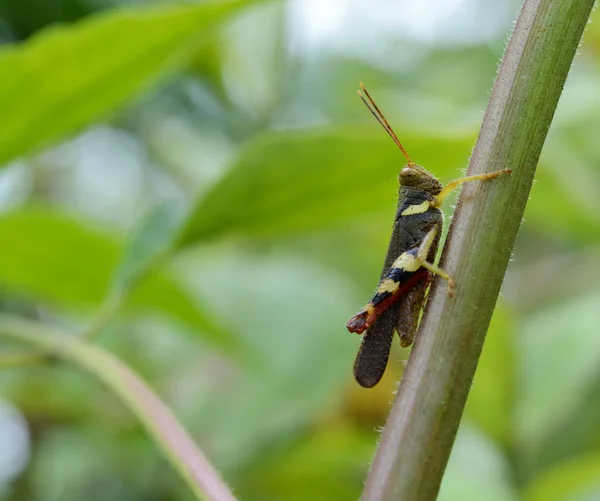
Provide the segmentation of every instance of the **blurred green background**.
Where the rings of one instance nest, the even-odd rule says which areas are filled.
[[[90,324],[105,297],[125,297],[125,305],[97,340],[146,378],[172,408],[242,500],[357,500],[408,351],[396,344],[384,381],[373,390],[362,390],[352,380],[351,367],[360,339],[345,330],[345,322],[368,300],[379,275],[395,209],[398,173],[404,159],[355,95],[359,80],[365,82],[413,158],[447,182],[465,169],[506,41],[520,4],[515,0],[378,0],[372,3],[353,0],[218,3],[135,0],[0,0],[0,204],[0,310],[75,332]],[[588,501],[600,499],[600,302],[600,24],[590,23],[555,117],[440,496],[441,501]],[[8,501],[190,500],[191,494],[126,408],[98,383],[64,363],[0,368],[0,499]],[[142,235],[162,250],[172,242],[171,258],[157,263],[138,285],[129,265]],[[151,232],[157,217],[175,231]],[[0,359],[18,348],[1,341]]]

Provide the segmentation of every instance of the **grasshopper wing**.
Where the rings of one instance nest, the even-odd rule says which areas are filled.
[[[402,300],[401,296],[398,302],[396,302],[383,311],[365,333],[356,358],[353,369],[356,381],[365,388],[371,388],[379,382],[386,368],[390,352],[394,331],[399,321],[400,309],[398,303]],[[381,275],[380,282],[388,275],[392,265],[398,256],[407,249],[406,237],[401,226],[399,218],[396,218],[385,261]]]
[[[370,388],[376,385],[381,379],[386,368],[393,338],[393,334],[398,321],[399,311],[397,307],[393,306],[384,311],[367,331],[364,335],[354,365],[354,376],[357,382],[363,387]]]

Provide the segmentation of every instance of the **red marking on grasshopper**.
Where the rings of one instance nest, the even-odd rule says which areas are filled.
[[[370,315],[366,307],[350,319],[346,326],[349,332],[360,334],[369,329],[381,314],[406,294],[418,283],[422,280],[429,274],[428,270],[424,268],[420,268],[405,282],[401,284],[397,290],[390,296],[373,308],[373,311]]]

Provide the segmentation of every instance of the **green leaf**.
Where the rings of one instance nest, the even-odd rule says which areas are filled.
[[[271,236],[286,232],[310,231],[351,220],[364,213],[372,213],[382,209],[392,212],[396,201],[397,183],[395,178],[406,161],[383,130],[367,129],[321,129],[298,132],[270,133],[247,145],[224,177],[196,206],[181,237],[181,244],[186,245],[202,240],[234,234]],[[464,167],[472,144],[473,136],[445,137],[429,137],[401,132],[404,142],[412,157],[422,165],[448,177],[456,177],[456,169]]]
[[[205,2],[140,10],[116,10],[89,17],[75,25],[54,27],[45,30],[28,42],[5,48],[0,52],[0,103],[3,125],[0,129],[0,164],[48,145],[104,117],[110,112],[125,103],[158,79],[180,67],[189,58],[206,33],[210,33],[230,16],[249,2],[242,0],[227,0],[218,2]]]
[[[31,209],[0,215],[0,240],[2,244],[2,258],[0,262],[0,286],[11,291],[69,308],[89,309],[100,305],[110,285],[111,274],[118,264],[123,248],[121,241],[98,231],[90,229],[89,225],[48,209]],[[154,273],[136,289],[125,305],[130,311],[162,313],[173,318],[227,352],[248,358],[247,351],[238,338],[231,333],[176,281],[166,273]],[[142,261],[148,259],[160,249],[158,234],[165,234],[168,217],[163,213],[162,217],[155,218],[144,247],[140,238],[132,248],[138,250],[135,260],[132,249],[122,266],[118,281],[123,286],[133,279]]]
[[[55,212],[46,208],[31,208],[0,215],[0,240],[2,244],[2,259],[0,259],[0,284],[5,288],[63,305],[78,307],[87,307],[99,304],[109,283],[110,273],[118,261],[120,250],[122,246],[119,240],[91,229],[84,223]]]

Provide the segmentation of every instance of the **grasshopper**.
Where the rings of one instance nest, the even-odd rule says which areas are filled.
[[[354,375],[357,382],[365,388],[371,388],[380,381],[388,362],[394,331],[398,331],[401,346],[406,347],[412,345],[418,325],[420,313],[426,301],[426,294],[433,277],[437,275],[447,281],[449,295],[454,296],[454,280],[449,274],[434,264],[443,225],[443,216],[440,207],[452,191],[466,182],[494,179],[504,174],[510,174],[510,169],[456,179],[444,186],[433,174],[411,160],[405,149],[363,84],[358,92],[367,107],[396,144],[408,162],[400,171],[398,203],[391,238],[377,290],[368,304],[347,323],[347,330],[358,334],[365,333],[354,364]]]

